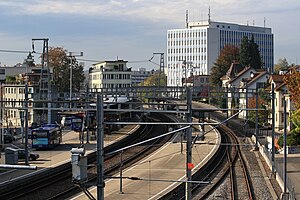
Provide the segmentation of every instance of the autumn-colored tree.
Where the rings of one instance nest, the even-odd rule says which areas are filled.
[[[162,74],[161,73],[161,77],[159,77],[159,73],[156,73],[152,75],[147,78],[141,83],[138,85],[143,86],[165,86],[166,84],[166,76]],[[160,80],[160,84],[159,82]]]
[[[220,78],[225,75],[232,63],[232,62],[240,60],[239,59],[239,48],[235,46],[231,45],[226,45],[221,51],[219,56],[214,64],[214,65],[211,70],[210,81],[211,85],[219,87],[222,86],[222,82],[221,82]]]
[[[80,90],[85,78],[84,75],[83,70],[83,66],[78,64],[77,60],[73,57],[71,60],[67,55],[67,50],[66,50],[61,47],[50,47],[49,52],[49,63],[50,67],[53,67],[53,79],[54,85],[56,85],[58,89],[59,92],[68,92],[70,88],[70,66],[72,60],[72,78],[73,82],[72,87],[74,91],[78,91]]]
[[[258,123],[261,125],[266,122],[267,122],[268,114],[268,112],[266,108],[267,102],[266,100],[259,95],[258,98],[258,109],[265,109],[263,110],[259,110],[258,113]],[[248,103],[248,108],[256,109],[256,96],[254,95],[253,97],[249,98]],[[256,111],[249,111],[249,120],[253,122],[254,124],[256,121]]]
[[[294,104],[297,109],[300,109],[300,72],[296,69],[298,68],[294,67],[290,69],[290,73],[285,75],[284,78],[284,82],[286,85],[288,89],[290,95],[290,99],[292,100]]]

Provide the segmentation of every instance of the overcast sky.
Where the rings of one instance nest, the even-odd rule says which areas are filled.
[[[211,9],[211,20],[244,24],[264,26],[264,17],[266,21],[266,26],[271,28],[274,35],[275,64],[279,58],[286,58],[289,63],[300,63],[299,49],[300,45],[300,11],[300,0],[173,0],[47,0],[0,0],[0,50],[32,51],[32,38],[49,38],[49,46],[62,47],[71,52],[84,52],[82,59],[99,61],[121,59],[129,61],[128,65],[135,69],[140,66],[149,69],[158,67],[148,62],[154,52],[166,52],[166,33],[167,29],[185,28],[185,11],[189,10],[189,21],[207,20],[209,5]],[[13,65],[24,60],[27,54],[0,52],[0,61],[2,65]],[[35,51],[42,52],[42,42],[35,42]],[[93,62],[85,62],[86,67],[90,66]],[[159,63],[159,57],[155,57],[153,61]],[[40,62],[37,55],[35,55],[36,63]]]

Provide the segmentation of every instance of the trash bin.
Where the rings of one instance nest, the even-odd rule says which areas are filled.
[[[10,148],[12,147],[7,147],[5,150],[5,163],[7,164],[11,164],[13,165],[18,163],[18,150],[16,149]]]

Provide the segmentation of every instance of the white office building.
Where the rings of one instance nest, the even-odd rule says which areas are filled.
[[[182,86],[182,79],[191,75],[192,72],[195,75],[209,75],[212,68],[223,47],[228,44],[238,46],[240,46],[243,36],[247,36],[250,41],[252,34],[254,37],[254,41],[258,44],[262,59],[263,66],[267,71],[272,72],[274,63],[273,42],[273,36],[271,28],[235,24],[219,22],[213,22],[209,20],[204,22],[189,22],[186,27],[188,28],[167,30],[167,69],[166,67],[167,82],[168,86]]]

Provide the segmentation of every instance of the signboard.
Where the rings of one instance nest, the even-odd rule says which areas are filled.
[[[192,163],[188,163],[187,165],[189,170],[192,170],[194,168],[194,164]]]

